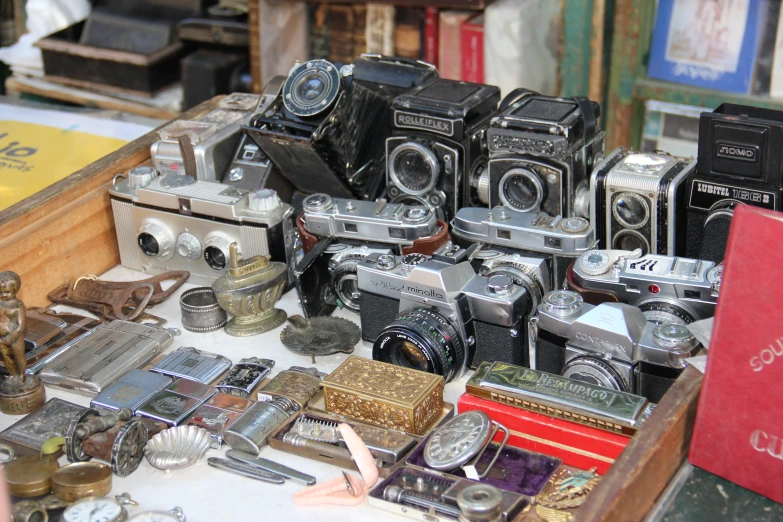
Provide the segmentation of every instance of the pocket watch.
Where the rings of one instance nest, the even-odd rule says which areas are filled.
[[[63,511],[62,518],[62,522],[124,522],[127,518],[127,512],[121,502],[107,497],[86,497],[72,504]]]
[[[169,511],[147,511],[135,515],[127,522],[186,522],[186,518],[182,509],[178,507],[176,507]]]

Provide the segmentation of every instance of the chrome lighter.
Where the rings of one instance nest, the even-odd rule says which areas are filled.
[[[183,378],[203,383],[210,384],[230,368],[232,364],[229,359],[221,355],[203,351],[190,347],[182,347],[169,354],[149,370],[176,378]]]

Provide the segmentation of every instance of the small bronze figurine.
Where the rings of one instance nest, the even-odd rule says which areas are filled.
[[[38,409],[45,403],[45,392],[43,384],[37,376],[25,374],[27,366],[24,337],[26,318],[26,312],[24,304],[16,297],[21,285],[21,280],[17,274],[11,271],[0,272],[0,353],[9,375],[0,385],[0,411],[6,414],[17,415],[25,415]]]

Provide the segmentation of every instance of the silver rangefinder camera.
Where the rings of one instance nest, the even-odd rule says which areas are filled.
[[[110,193],[122,266],[152,274],[158,274],[173,270],[186,270],[190,272],[190,282],[208,286],[226,271],[229,259],[229,245],[235,241],[244,259],[259,255],[269,255],[273,260],[287,263],[294,258],[294,231],[291,206],[281,202],[274,191],[266,189],[253,192],[208,181],[197,181],[188,175],[174,174],[160,176],[152,167],[136,167],[127,173],[122,180],[117,176]],[[292,271],[288,282],[294,281]]]
[[[713,316],[719,293],[723,266],[717,266],[711,261],[656,255],[641,255],[641,250],[630,251],[616,250],[594,250],[584,254],[576,261],[568,278],[568,287],[581,294],[585,301],[595,304],[608,301],[627,303],[640,308],[649,321],[660,324],[665,323],[686,324]]]
[[[363,337],[374,341],[372,359],[441,375],[448,382],[461,376],[467,367],[474,368],[483,361],[500,361],[516,364],[523,364],[525,332],[527,318],[532,309],[530,296],[525,288],[514,284],[511,278],[502,274],[486,277],[476,274],[468,259],[467,251],[454,249],[449,246],[430,257],[422,254],[400,256],[371,254],[359,264],[358,279],[362,302],[360,314]]]
[[[565,218],[558,216],[551,216],[543,212],[529,212],[525,213],[510,211],[500,206],[490,210],[478,207],[468,207],[460,209],[452,222],[452,237],[461,244],[478,243],[499,247],[524,255],[533,255],[533,257],[545,257],[550,260],[551,288],[561,288],[566,277],[568,268],[575,258],[594,247],[595,235],[593,226],[587,219],[580,217]]]
[[[686,366],[685,359],[699,354],[701,346],[685,325],[668,323],[658,324],[650,323],[639,308],[624,303],[605,303],[595,306],[584,303],[579,294],[564,289],[547,294],[529,324],[531,368],[607,388],[643,396],[653,403],[657,403]]]
[[[426,207],[401,204],[336,198],[322,193],[308,196],[303,201],[304,211],[296,221],[300,237],[306,254],[295,270],[297,285],[303,309],[307,317],[331,314],[337,306],[344,307],[358,314],[360,307],[357,279],[357,265],[363,258],[372,253],[400,255],[415,252],[431,254],[449,239],[448,228],[444,222],[438,220],[434,212]]]

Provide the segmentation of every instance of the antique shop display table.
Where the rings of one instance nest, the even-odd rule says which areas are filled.
[[[156,469],[144,459],[137,471],[125,478],[113,477],[112,496],[127,492],[139,503],[138,507],[128,506],[130,514],[152,509],[168,510],[177,505],[183,509],[189,522],[256,522],[262,520],[303,520],[316,519],[320,522],[335,521],[404,521],[403,517],[371,507],[366,503],[356,508],[343,508],[334,506],[306,507],[293,506],[292,494],[305,487],[288,481],[282,486],[263,483],[212,468],[207,465],[207,457],[223,457],[227,446],[219,450],[211,450],[196,464],[185,469],[166,472]],[[312,367],[311,359],[294,354],[283,346],[279,338],[283,326],[259,336],[241,338],[229,336],[222,331],[200,334],[182,329],[179,299],[181,293],[197,285],[185,284],[171,298],[148,311],[169,320],[166,327],[178,328],[183,333],[175,338],[168,352],[185,345],[224,355],[236,363],[243,358],[256,356],[276,360],[271,376],[294,365]],[[259,455],[314,476],[321,483],[340,475],[343,469],[266,447]],[[87,407],[91,398],[46,386],[47,399],[56,397]],[[146,278],[145,274],[116,266],[100,278],[110,280],[131,280]],[[322,372],[332,372],[350,355],[339,354],[317,358],[315,366]],[[290,315],[301,314],[296,292],[291,290],[276,304]],[[465,388],[466,376],[445,386],[444,400],[454,404]],[[355,355],[371,358],[371,345],[361,341],[354,350]],[[0,431],[22,418],[0,414]],[[358,315],[339,309],[335,315],[358,323]],[[63,455],[60,460],[61,467],[69,462]]]

